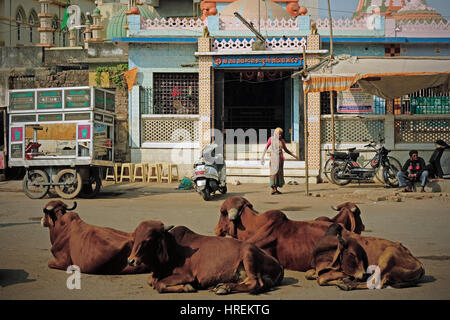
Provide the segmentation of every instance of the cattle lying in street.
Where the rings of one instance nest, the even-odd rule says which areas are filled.
[[[382,288],[388,285],[395,287],[404,287],[416,284],[422,277],[425,271],[420,261],[412,255],[410,251],[400,243],[380,238],[360,236],[342,229],[341,225],[333,223],[316,246],[313,253],[312,269],[305,274],[307,279],[317,279],[320,286],[335,285],[344,290],[376,288]],[[372,276],[367,272],[370,265],[371,272],[375,271]],[[372,279],[368,279],[369,274]]]
[[[128,261],[131,266],[138,266],[142,263],[148,265],[152,273],[147,283],[160,293],[173,292],[171,293],[193,292],[199,289],[211,288],[217,294],[226,294],[234,292],[248,292],[254,294],[266,291],[282,282],[284,273],[283,269],[276,259],[266,254],[254,245],[234,239],[200,235],[183,226],[165,228],[162,222],[156,221],[144,221],[138,225],[134,233],[134,245]]]
[[[317,221],[326,221],[330,222],[339,223],[343,225],[346,230],[359,234],[366,229],[361,219],[360,214],[361,214],[360,210],[355,203],[350,202],[346,202],[336,206],[332,206],[332,209],[340,212],[336,216],[330,219],[330,218],[324,216],[314,219]]]
[[[133,239],[132,234],[110,228],[95,226],[85,223],[76,212],[70,212],[76,208],[76,201],[71,209],[63,201],[57,200],[48,202],[43,210],[44,216],[41,220],[41,225],[50,229],[51,252],[55,258],[47,263],[50,268],[62,269],[66,270],[69,266],[74,265],[79,267],[82,273],[101,274],[123,274],[148,272],[148,269],[144,263],[138,267],[129,266],[127,262],[127,258],[131,251],[133,244]]]
[[[262,213],[258,213],[253,209],[253,205],[246,199],[242,197],[230,197],[225,200],[221,207],[219,221],[215,229],[216,236],[224,236],[228,235],[234,238],[254,244],[278,260],[284,268],[299,271],[308,271],[311,267],[312,255],[315,245],[323,236],[332,222],[326,221],[295,221],[288,219],[284,213],[278,210],[272,210]],[[348,217],[352,215],[353,211],[345,209],[345,212],[341,216],[337,215],[342,219],[345,214]],[[343,208],[348,208],[348,206],[343,206]],[[349,225],[346,221],[344,225]]]

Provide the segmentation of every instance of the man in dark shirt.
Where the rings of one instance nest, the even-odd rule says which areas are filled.
[[[415,181],[421,181],[421,185],[422,187],[421,192],[425,192],[424,188],[426,184],[428,178],[429,172],[425,168],[425,162],[422,158],[418,156],[418,150],[411,150],[409,153],[410,157],[405,163],[402,168],[402,170],[398,172],[399,187],[407,187],[403,190],[406,192],[412,192],[412,187]]]

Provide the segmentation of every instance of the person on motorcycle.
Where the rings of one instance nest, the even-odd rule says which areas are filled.
[[[425,192],[425,187],[429,174],[428,170],[425,170],[425,163],[424,159],[418,156],[418,150],[411,150],[409,153],[410,157],[405,163],[402,168],[402,170],[398,172],[399,187],[406,187],[403,192],[412,192],[413,186],[415,181],[420,181],[422,186],[421,192]]]

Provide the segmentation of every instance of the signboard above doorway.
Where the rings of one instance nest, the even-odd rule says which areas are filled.
[[[231,55],[217,56],[213,58],[213,67],[226,68],[234,68],[263,67],[299,67],[303,66],[303,58],[299,55],[291,54],[289,55],[259,55],[255,56],[243,55]]]

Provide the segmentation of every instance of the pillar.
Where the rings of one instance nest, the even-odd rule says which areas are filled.
[[[307,120],[308,126],[308,163],[310,175],[315,175],[310,172],[320,170],[320,156],[321,136],[320,129],[321,131],[320,114],[320,93],[316,93],[309,93],[307,98],[308,102],[308,116]],[[316,50],[320,49],[320,35],[307,35],[307,50]],[[306,59],[307,66],[311,66],[319,62],[319,54],[307,54]]]
[[[210,136],[211,122],[210,120],[213,113],[213,98],[212,100],[213,84],[214,81],[211,75],[212,69],[212,56],[199,56],[199,113],[200,119],[199,126],[200,148],[202,148],[210,143],[211,135]],[[213,38],[208,37],[198,38],[198,52],[210,52]]]
[[[93,20],[93,24],[91,27],[92,33],[92,37],[89,42],[92,43],[92,42],[96,42],[98,43],[103,42],[103,38],[101,37],[100,32],[104,29],[100,22],[101,20],[101,16],[102,16],[99,9],[97,7],[93,12],[92,16]]]
[[[86,19],[86,27],[84,32],[85,36],[85,40],[84,45],[85,49],[88,49],[89,47],[89,43],[92,38],[92,33],[91,26],[89,20],[90,19]]]
[[[36,46],[45,47],[54,47],[53,40],[53,32],[56,30],[52,26],[52,21],[53,15],[49,11],[49,5],[52,0],[38,0],[41,6],[41,10],[38,15],[40,23],[40,27],[37,29],[40,34],[40,43],[36,44]]]

